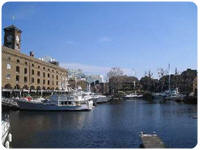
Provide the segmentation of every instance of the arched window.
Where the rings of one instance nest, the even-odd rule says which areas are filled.
[[[24,68],[24,74],[27,74],[27,68]]]
[[[26,85],[24,85],[23,88],[24,89],[28,90],[28,86]]]
[[[40,84],[40,79],[37,79],[37,83]]]
[[[16,72],[19,73],[20,71],[20,67],[18,66],[16,66]]]
[[[27,77],[24,77],[24,83],[27,83]]]
[[[35,90],[35,87],[33,86],[30,87],[31,90]]]
[[[20,77],[19,79],[19,75],[16,75],[16,81],[18,81],[19,83]]]
[[[34,78],[33,77],[31,81],[32,81],[33,84],[34,82]]]
[[[15,89],[20,89],[20,86],[17,84],[15,87]]]
[[[34,75],[34,70],[32,70],[32,75]]]
[[[11,57],[9,55],[7,58],[7,61],[11,62],[9,61],[11,61]]]
[[[12,89],[12,88],[11,84],[6,84],[4,88],[7,89]]]

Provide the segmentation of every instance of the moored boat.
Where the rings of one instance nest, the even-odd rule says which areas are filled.
[[[61,111],[74,110],[91,110],[93,107],[93,102],[91,99],[87,99],[83,97],[83,95],[79,93],[74,93],[76,94],[62,94],[60,95],[56,94],[52,95],[49,99],[41,100],[36,100],[36,102],[33,98],[33,100],[26,101],[28,100],[22,98],[17,101],[20,110],[43,110],[56,111],[63,110]]]

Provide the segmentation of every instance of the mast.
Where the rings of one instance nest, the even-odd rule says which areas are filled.
[[[168,70],[169,74],[169,86],[168,84],[169,88],[169,92],[171,93],[170,80],[170,63],[168,66],[169,72]]]

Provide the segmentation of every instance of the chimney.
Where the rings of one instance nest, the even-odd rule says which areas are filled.
[[[33,57],[34,57],[34,55],[33,51],[30,51],[30,56]]]

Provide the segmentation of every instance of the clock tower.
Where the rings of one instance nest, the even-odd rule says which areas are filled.
[[[6,46],[6,47],[20,51],[21,45],[21,35],[22,31],[13,25],[9,26],[5,28],[4,29],[5,34],[4,35],[4,46]]]

